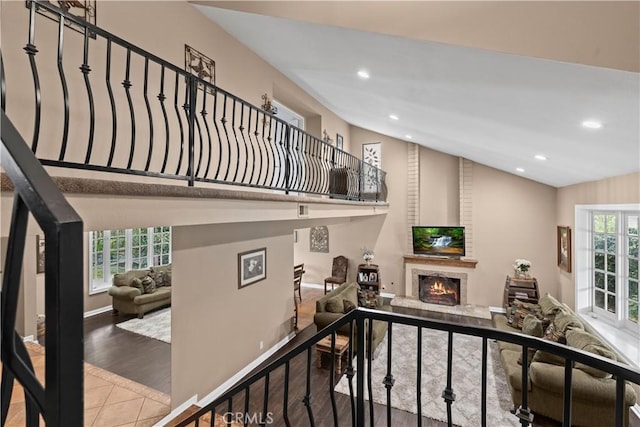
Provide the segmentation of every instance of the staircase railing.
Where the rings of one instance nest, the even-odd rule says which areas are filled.
[[[27,131],[31,136],[31,149],[44,165],[104,172],[111,172],[187,181],[190,186],[196,182],[226,184],[289,192],[326,195],[354,200],[386,200],[385,172],[284,121],[276,116],[146,51],[47,2],[29,1],[29,36],[24,50],[28,56],[30,69],[25,68],[21,73],[31,73],[33,80],[33,127]],[[36,36],[57,40],[57,52],[48,52],[36,44]],[[26,88],[3,83],[3,102],[11,100],[12,90],[23,92]],[[56,134],[57,143],[41,144],[41,136]],[[67,55],[76,56],[82,45],[82,63],[72,64]],[[52,22],[40,23],[51,19],[57,23],[57,35],[52,33]]]
[[[421,372],[422,358],[431,343],[422,341],[422,329],[428,329],[447,332],[447,340],[446,373],[447,379],[440,404],[446,407],[448,426],[457,421],[452,418],[452,405],[481,405],[481,426],[487,426],[487,385],[488,341],[493,340],[514,343],[522,348],[522,400],[514,415],[514,423],[518,422],[523,426],[530,426],[534,418],[528,406],[529,349],[539,349],[564,358],[563,426],[571,427],[572,401],[572,376],[574,363],[582,363],[612,374],[616,384],[616,398],[615,417],[609,425],[623,426],[625,403],[625,385],[627,381],[640,385],[640,371],[629,366],[583,351],[538,338],[484,327],[463,325],[376,310],[358,308],[253,373],[197,412],[179,422],[176,426],[198,425],[205,418],[232,425],[252,424],[256,421],[261,424],[294,426],[323,424],[343,425],[345,417],[352,426],[394,425],[391,396],[391,390],[395,385],[394,357],[398,356],[392,350],[392,345],[387,345],[387,366],[384,378],[379,378],[386,389],[386,401],[382,405],[384,416],[377,415],[372,392],[372,356],[373,328],[367,326],[371,322],[387,322],[387,343],[392,342],[395,325],[407,325],[416,329],[417,367],[416,391],[405,396],[403,400],[414,398],[418,409],[415,423],[422,426],[422,417],[430,415],[422,413],[421,378],[430,376],[431,372]],[[482,378],[480,402],[470,402],[457,399],[452,381],[452,375],[455,368],[452,364],[453,353],[458,350],[453,340],[456,335],[481,337],[482,363],[478,368]],[[350,342],[346,375],[349,389],[348,406],[339,412],[335,394],[336,336],[338,328],[343,330],[348,325]],[[315,345],[326,336],[331,336],[329,381],[324,395],[312,395],[312,373],[311,362]],[[303,399],[296,401],[290,398],[292,377],[306,379]],[[306,370],[291,372],[290,365],[295,357],[306,356]],[[284,393],[282,400],[271,398],[271,383],[283,385]],[[330,410],[315,411],[311,401],[325,402],[330,400]],[[359,348],[362,342],[366,343],[366,351],[357,350],[354,364],[354,348]],[[354,374],[366,371],[366,376]],[[365,397],[365,381],[368,391]],[[464,347],[467,354],[471,349]]]
[[[83,362],[83,225],[80,218],[68,203],[3,111],[1,115],[1,154],[2,166],[14,186],[13,209],[3,276],[0,310],[2,323],[0,331],[2,370],[1,391],[1,425],[5,426],[15,378],[22,386],[25,394],[26,427],[38,426],[40,413],[48,426],[83,426],[84,377]],[[45,238],[45,313],[46,317],[45,386],[36,377],[34,368],[24,343],[16,331],[16,319],[28,222],[30,213],[43,231]]]

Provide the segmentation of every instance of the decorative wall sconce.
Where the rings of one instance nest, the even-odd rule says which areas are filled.
[[[96,25],[97,5],[96,0],[67,0],[65,1],[57,1],[58,6],[66,12],[84,20],[89,24]],[[54,15],[48,10],[38,6],[36,2],[36,12],[40,14],[56,21],[58,20],[58,15]],[[71,21],[67,20],[65,24],[68,27],[84,35],[84,27],[79,26]],[[27,8],[31,8],[32,1],[26,0],[25,3]],[[89,36],[95,39],[96,35],[89,31]],[[48,1],[49,4],[54,2]]]
[[[205,81],[211,83],[211,85],[215,86],[215,61],[193,48],[185,44],[185,70]],[[212,87],[208,87],[208,92],[212,94],[214,90]],[[199,84],[199,89],[204,89],[202,84]]]
[[[325,129],[324,131],[323,129],[323,141],[327,143],[328,144],[332,145],[333,143],[333,141]]]
[[[267,93],[266,93],[261,96],[261,98],[263,101],[261,108],[265,111],[271,114],[276,115],[278,111],[277,107],[273,105]]]

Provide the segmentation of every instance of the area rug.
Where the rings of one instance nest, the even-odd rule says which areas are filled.
[[[116,326],[125,330],[162,341],[167,343],[171,343],[171,308],[166,308],[161,310],[146,314],[143,319],[135,318],[116,324]]]
[[[482,338],[453,334],[453,367],[452,386],[456,399],[452,406],[452,420],[454,424],[464,427],[481,426],[481,382]],[[446,405],[440,394],[446,386],[447,364],[447,333],[423,328],[422,347],[422,416],[441,421],[447,421]],[[391,394],[391,407],[417,414],[416,390],[417,386],[417,328],[394,323],[392,345],[392,366],[391,371],[395,381]],[[496,343],[490,341],[488,345],[487,380],[487,426],[518,426],[518,419],[509,412],[512,406],[506,378],[499,360],[499,350]],[[374,402],[386,405],[386,389],[383,382],[387,369],[387,336],[375,352],[376,356],[372,363],[372,385]],[[344,376],[334,389],[338,392],[349,395],[348,378]],[[365,380],[365,399],[368,399],[367,382]],[[353,383],[355,389],[357,373]],[[367,371],[365,360],[365,376]]]

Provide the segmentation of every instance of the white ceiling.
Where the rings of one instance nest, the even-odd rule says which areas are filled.
[[[515,55],[305,22],[195,5],[203,13],[350,124],[404,140],[409,133],[412,142],[557,187],[640,171],[640,81],[638,73]],[[603,129],[591,130],[580,126],[583,120],[600,120]],[[369,71],[371,78],[365,81],[358,78],[356,72],[363,68]],[[544,154],[549,160],[542,161],[534,159],[535,154]],[[389,114],[396,114],[400,120],[390,120]],[[525,169],[523,173],[515,172],[518,167]]]

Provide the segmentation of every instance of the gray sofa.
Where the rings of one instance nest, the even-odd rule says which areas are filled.
[[[346,313],[338,309],[341,301],[344,307],[344,300],[350,301],[356,308],[359,304],[358,293],[359,285],[355,283],[344,283],[316,301],[316,312],[314,316],[314,322],[318,330],[320,330],[342,317]],[[387,330],[387,322],[377,321],[373,321],[373,327],[372,350],[375,355],[375,350],[384,337]],[[388,311],[393,311],[390,305],[383,305],[383,297],[377,296],[377,309]],[[349,326],[347,323],[337,330],[338,333],[347,336],[349,335]],[[354,351],[357,351],[357,341],[354,344]],[[338,302],[337,307],[332,302]]]
[[[595,427],[612,426],[615,418],[616,381],[605,373],[582,365],[573,367],[572,426]],[[528,405],[533,412],[562,422],[564,379],[564,360],[548,353],[538,351],[531,355],[533,360],[530,365],[528,383]],[[606,357],[621,361],[613,350],[598,338],[596,333],[588,324],[581,321],[569,307],[547,294],[541,298],[539,305],[529,305],[528,309],[539,312],[541,316],[552,320],[546,331],[553,328],[559,342]],[[519,407],[522,396],[522,369],[521,360],[522,348],[515,344],[499,342],[501,360],[506,374],[514,406]],[[528,320],[534,320],[528,315],[522,319],[522,331],[515,327],[519,314],[508,311],[507,315],[494,315],[493,323],[496,328],[511,332],[529,333],[527,326]],[[632,387],[627,384],[625,391],[625,415],[624,426],[628,425],[628,409],[636,403],[636,395]],[[548,335],[542,339],[550,339]]]
[[[149,269],[137,270],[131,270],[124,273],[114,275],[113,280],[113,285],[109,288],[108,292],[112,297],[113,312],[116,314],[120,312],[127,314],[136,314],[139,318],[143,318],[144,314],[152,310],[162,307],[171,305],[171,264],[153,267]]]

